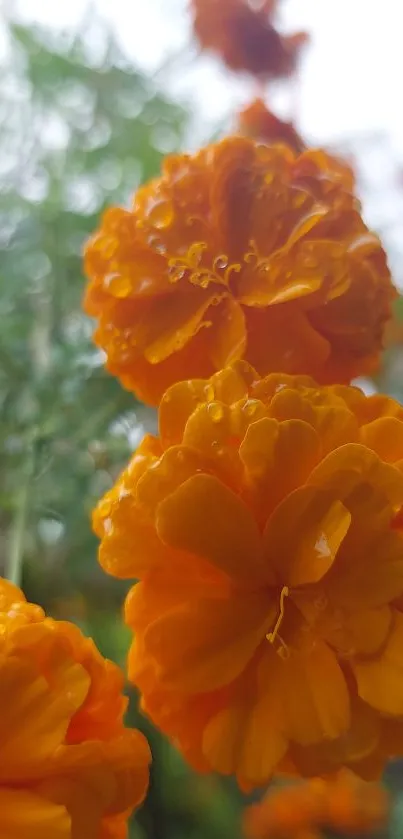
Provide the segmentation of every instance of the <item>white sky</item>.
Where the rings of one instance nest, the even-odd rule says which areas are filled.
[[[299,75],[298,87],[286,95],[284,88],[271,91],[273,105],[285,116],[293,116],[306,140],[313,145],[326,145],[366,135],[381,135],[370,146],[355,144],[363,183],[361,190],[367,221],[379,231],[387,248],[396,282],[403,288],[403,127],[401,82],[403,78],[403,0],[281,0],[282,25],[288,32],[306,28],[313,40],[305,52]],[[147,71],[153,74],[170,55],[181,53],[169,70],[158,74],[158,84],[167,86],[172,94],[190,104],[198,117],[192,137],[193,147],[210,138],[213,130],[226,127],[239,106],[251,100],[256,91],[248,80],[228,73],[216,59],[199,55],[189,46],[192,42],[187,0],[92,0],[90,7],[109,22],[127,56]],[[62,29],[78,27],[86,13],[88,18],[89,0],[2,0],[14,10],[18,9],[24,19]]]
[[[403,119],[401,113],[402,97],[400,83],[403,78],[403,52],[402,48],[403,4],[400,0],[283,0],[283,20],[288,29],[305,28],[312,34],[312,44],[306,54],[302,68],[298,96],[300,128],[315,141],[336,140],[351,133],[382,130],[388,133],[395,148],[403,153]],[[110,21],[128,55],[148,69],[156,69],[162,57],[188,43],[189,31],[186,0],[93,0],[92,5]],[[180,76],[189,79],[181,85],[183,92],[197,102],[203,115],[213,120],[229,112],[235,99],[248,99],[251,90],[245,83],[231,82],[214,61],[197,59],[197,71],[191,66],[182,66]],[[12,0],[28,19],[59,27],[76,26],[87,4],[86,0]]]

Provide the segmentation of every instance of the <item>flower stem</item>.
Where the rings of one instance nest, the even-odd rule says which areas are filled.
[[[35,455],[34,446],[31,444],[25,466],[23,481],[17,501],[16,509],[10,537],[10,547],[6,569],[6,576],[9,581],[19,586],[21,581],[24,547],[27,517],[29,508],[29,499],[31,484],[35,466]]]

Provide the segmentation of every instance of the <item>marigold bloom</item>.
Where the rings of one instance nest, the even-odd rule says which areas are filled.
[[[308,782],[278,787],[271,791],[260,803],[248,808],[244,816],[244,824],[246,839],[303,839],[308,835],[321,837],[324,830],[329,830],[342,835],[360,835],[371,833],[387,826],[388,810],[388,797],[385,789],[378,784],[363,782],[349,771],[342,771],[336,779],[322,780],[316,779]]]
[[[267,108],[265,102],[261,99],[256,99],[241,111],[239,115],[239,126],[241,133],[254,139],[270,144],[281,143],[287,145],[297,154],[303,152],[305,148],[305,144],[292,123],[283,121]]]
[[[157,405],[167,386],[190,377],[207,377],[236,359],[245,358],[262,374],[277,370],[292,373],[309,373],[322,382],[345,381],[371,370],[377,364],[383,329],[394,293],[384,252],[377,237],[368,231],[360,215],[360,206],[353,194],[351,171],[321,151],[308,151],[298,157],[284,146],[266,147],[244,137],[232,137],[204,149],[194,156],[177,156],[166,159],[162,176],[137,191],[132,210],[110,209],[86,250],[85,265],[90,281],[86,296],[86,310],[100,321],[95,336],[96,343],[106,351],[108,369],[144,401]]]
[[[234,71],[246,72],[264,79],[282,78],[291,75],[296,68],[301,49],[308,39],[307,32],[298,32],[291,36],[282,36],[273,25],[272,18],[276,3],[256,4],[254,8],[247,0],[192,0],[193,23],[195,34],[202,48],[217,53],[228,67]]]
[[[4,580],[0,580],[0,703],[1,709],[0,836],[7,839],[125,839],[127,818],[133,808],[142,802],[148,782],[149,747],[140,731],[125,729],[122,721],[127,701],[123,695],[123,676],[116,666],[101,656],[90,639],[86,639],[74,625],[46,618],[40,607],[26,602],[20,590]]]
[[[106,571],[119,577],[140,579],[127,596],[126,619],[135,634],[129,661],[129,678],[141,689],[143,710],[169,735],[196,769],[236,775],[244,788],[266,783],[274,771],[287,769],[305,776],[322,774],[350,765],[365,776],[378,773],[389,755],[403,752],[403,617],[399,600],[403,593],[403,544],[401,510],[403,506],[403,408],[385,396],[366,397],[359,389],[346,386],[319,387],[311,378],[273,374],[262,380],[248,364],[239,361],[207,381],[197,380],[175,384],[164,396],[159,411],[160,437],[146,436],[127,469],[94,512],[94,527],[101,540],[99,560]],[[389,729],[395,719],[401,739]]]

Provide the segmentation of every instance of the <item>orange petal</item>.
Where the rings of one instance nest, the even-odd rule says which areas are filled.
[[[172,354],[182,349],[187,343],[201,328],[211,325],[211,319],[205,315],[212,304],[222,299],[223,295],[216,292],[210,293],[205,290],[191,287],[187,294],[169,294],[152,299],[143,304],[138,303],[136,311],[136,320],[132,319],[130,326],[132,346],[152,364],[157,364],[165,360]]]
[[[350,658],[354,655],[375,655],[384,643],[389,633],[392,621],[392,613],[390,607],[386,605],[378,608],[368,609],[361,609],[349,614],[340,613],[340,620],[338,621],[330,610],[328,623],[326,627],[326,614],[318,626],[318,631],[331,646],[336,649],[340,656]]]
[[[330,388],[321,392],[317,390],[314,403],[312,396],[295,389],[291,386],[283,389],[274,395],[270,408],[270,415],[280,420],[299,419],[309,423],[316,431],[321,442],[322,456],[347,443],[358,441],[358,424],[356,418],[352,412],[348,410],[345,404]]]
[[[64,665],[64,679],[61,679],[60,688],[50,687],[44,678],[31,663],[12,656],[0,663],[1,694],[0,699],[0,738],[2,745],[2,764],[0,768],[0,776],[4,771],[8,780],[24,777],[37,771],[37,767],[43,760],[48,759],[64,740],[70,720],[74,713],[83,703],[87,695],[90,683],[90,678],[86,670],[80,665],[66,659]],[[68,683],[69,690],[65,691]]]
[[[288,420],[281,423],[271,418],[265,417],[253,422],[248,428],[239,450],[240,457],[256,487],[257,500],[267,515],[284,496],[305,482],[320,456],[320,443],[319,438],[312,426],[300,420]]]
[[[367,447],[376,452],[381,459],[389,463],[395,463],[403,458],[403,425],[402,421],[394,417],[380,417],[372,422],[361,427],[360,435],[362,441]]]
[[[269,781],[287,750],[287,741],[282,731],[281,719],[276,712],[279,710],[273,696],[267,695],[251,708],[241,704],[223,710],[213,717],[206,727],[203,739],[203,751],[213,770],[226,774],[236,774],[240,780],[254,786],[263,784]]]
[[[328,455],[314,470],[309,479],[309,483],[337,492],[338,497],[342,500],[346,499],[360,483],[368,483],[384,494],[391,504],[398,506],[403,503],[403,477],[399,470],[392,465],[383,463],[374,452],[362,445],[354,443],[350,443],[342,446]]]
[[[264,536],[265,551],[268,564],[274,569],[279,583],[293,587],[318,582],[328,572],[347,533],[351,522],[351,515],[342,503],[327,493],[321,492],[313,487],[302,487],[289,495],[276,509],[267,524]]]
[[[188,480],[162,502],[157,508],[156,525],[158,534],[163,541],[175,548],[180,549],[204,558],[225,572],[236,581],[252,585],[264,581],[268,576],[262,558],[260,535],[257,526],[248,509],[235,494],[214,477],[206,474],[198,474]]]
[[[280,695],[287,722],[287,732],[292,740],[302,745],[308,745],[337,738],[347,731],[350,721],[350,707],[349,694],[344,676],[335,655],[325,643],[306,632],[303,647],[298,649],[290,645],[288,658],[282,659],[272,651],[270,655],[278,672],[270,664],[269,653],[262,666],[261,678],[266,681],[268,691],[277,691]]]
[[[158,666],[158,681],[162,686],[185,692],[211,691],[232,681],[243,671],[274,620],[276,612],[276,605],[270,602],[266,591],[221,600],[215,599],[192,601],[174,609],[153,622],[144,633],[144,648]]]
[[[164,560],[164,547],[159,540],[148,517],[140,510],[133,505],[123,505],[127,508],[131,506],[132,516],[127,519],[126,528],[118,529],[115,521],[111,519],[111,529],[104,537],[99,548],[98,557],[101,566],[107,573],[122,579],[139,579],[157,563]]]
[[[2,787],[0,791],[0,834],[3,839],[71,839],[71,820],[66,808],[53,803],[33,791]]]
[[[246,358],[259,373],[263,375],[274,370],[281,370],[286,373],[290,372],[294,374],[304,373],[308,370],[314,375],[316,369],[321,370],[330,354],[330,344],[312,326],[304,312],[297,309],[290,310],[289,307],[274,306],[262,309],[250,308],[245,309],[248,338]],[[266,339],[270,334],[270,342]],[[279,312],[283,307],[286,311]]]
[[[338,563],[330,571],[325,581],[325,586],[328,597],[333,603],[349,610],[358,610],[378,608],[389,603],[402,595],[403,591],[403,539],[397,532],[384,532],[376,527],[372,528],[368,519],[362,518],[356,527],[353,513],[353,523],[339,554]]]
[[[215,369],[220,370],[224,368],[233,361],[243,357],[247,338],[243,310],[237,301],[231,296],[227,296],[211,312],[212,327],[209,333],[209,342],[208,351]]]
[[[403,717],[403,615],[396,611],[394,615],[394,624],[385,647],[380,655],[367,661],[358,661],[350,663],[356,676],[359,694],[369,705],[384,714]]]
[[[335,656],[327,645],[318,640],[311,654],[295,663],[287,672],[288,691],[285,700],[289,721],[291,738],[302,745],[318,742],[324,739],[334,739],[340,736],[348,729],[350,718],[349,694],[344,676]]]

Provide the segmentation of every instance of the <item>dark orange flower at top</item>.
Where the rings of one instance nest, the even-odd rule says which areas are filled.
[[[299,153],[303,152],[305,148],[305,144],[292,123],[288,122],[282,120],[269,110],[262,99],[256,99],[239,114],[239,126],[241,133],[245,134],[253,139],[272,144],[281,143],[290,147],[294,152]]]
[[[207,377],[235,359],[245,358],[262,374],[279,369],[291,373],[309,373],[322,382],[345,381],[372,370],[378,363],[384,325],[388,319],[394,291],[384,252],[376,235],[370,233],[361,216],[359,203],[354,196],[351,170],[322,151],[307,151],[298,156],[284,146],[265,146],[243,137],[232,137],[207,147],[194,156],[183,155],[167,158],[162,175],[137,191],[132,210],[112,209],[105,214],[100,228],[86,248],[85,267],[90,280],[85,300],[86,311],[98,319],[95,342],[106,351],[108,369],[144,401],[157,405],[166,388],[177,381],[191,377]]]
[[[253,5],[246,0],[192,0],[191,4],[195,34],[202,48],[216,52],[231,70],[247,72],[264,79],[287,77],[295,70],[301,48],[308,39],[308,34],[301,32],[288,36],[282,36],[273,25],[272,18],[277,3],[272,0]]]
[[[46,618],[40,607],[26,602],[20,590],[4,580],[0,581],[0,836],[5,839],[126,839],[128,815],[143,799],[147,790],[150,754],[147,742],[139,731],[125,728],[122,721],[128,700],[123,696],[124,676],[113,663],[102,658],[91,640],[85,638],[75,625]]]
[[[379,784],[362,781],[349,771],[343,771],[335,778],[325,780],[315,779],[308,782],[282,786],[274,789],[259,803],[247,809],[244,816],[244,832],[247,839],[304,839],[308,836],[315,836],[321,839],[322,831],[332,831],[339,835],[357,836],[371,834],[387,828],[388,812],[388,797],[385,789]]]
[[[106,571],[120,577],[140,579],[126,598],[126,619],[135,634],[129,661],[129,678],[141,689],[143,709],[173,741],[197,770],[235,774],[243,788],[264,785],[277,770],[290,771],[305,776],[324,774],[348,765],[365,778],[378,776],[389,757],[403,754],[403,540],[399,514],[403,507],[403,407],[385,396],[366,397],[359,389],[345,386],[319,387],[311,378],[272,374],[262,379],[243,361],[206,380],[191,380],[174,385],[165,395],[159,409],[160,437],[146,437],[117,483],[95,510],[94,527],[101,540],[99,560]]]

